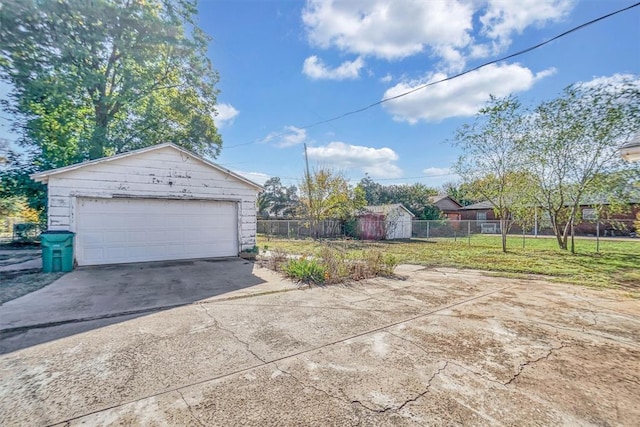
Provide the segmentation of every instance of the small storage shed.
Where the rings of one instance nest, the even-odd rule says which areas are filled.
[[[30,178],[48,185],[48,229],[75,231],[75,260],[79,266],[90,265],[235,256],[242,250],[252,248],[256,242],[256,197],[262,186],[171,143],[165,143],[133,151],[35,174]]]
[[[412,235],[412,219],[416,216],[401,204],[386,204],[388,205],[366,206],[363,209],[363,215],[360,216],[360,221],[381,221],[377,218],[384,218],[384,237],[386,240],[401,239],[409,239]],[[376,228],[371,225],[363,228],[369,230]]]

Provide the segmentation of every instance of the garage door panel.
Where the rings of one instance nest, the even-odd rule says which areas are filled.
[[[76,258],[79,265],[87,265],[227,256],[237,255],[238,248],[237,215],[236,204],[232,202],[137,199],[100,199],[80,198],[77,204],[76,217]]]
[[[102,233],[91,233],[94,235],[101,236],[101,243],[108,244],[119,243],[123,243],[127,242],[127,233],[124,231],[106,231]]]

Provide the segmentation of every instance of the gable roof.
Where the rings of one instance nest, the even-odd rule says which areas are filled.
[[[416,216],[403,205],[399,203],[395,204],[374,205],[362,207],[362,211],[366,212],[375,213],[386,214],[393,210],[397,209],[401,209],[407,212],[412,218]]]
[[[476,203],[466,206],[461,207],[460,210],[488,210],[493,209],[493,205],[488,201],[482,201],[477,203]]]
[[[172,143],[161,143],[159,144],[110,156],[83,162],[67,166],[31,174],[30,178],[35,181],[47,184],[50,176],[62,174],[100,163],[105,163],[124,158],[138,155],[166,148],[172,148],[179,152],[195,159],[203,163],[208,166],[213,168],[259,190],[263,190],[262,186],[244,177],[189,151]]]
[[[430,196],[429,201],[437,207],[442,210],[456,210],[463,206],[459,202],[447,195],[438,195],[436,196]],[[453,204],[453,209],[446,206],[448,204]]]

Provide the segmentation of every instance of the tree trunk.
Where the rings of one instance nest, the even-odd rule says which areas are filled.
[[[502,250],[505,254],[507,251],[507,224],[507,220],[502,219],[500,220],[501,234],[502,246]]]
[[[95,126],[92,134],[89,152],[89,156],[91,160],[104,157],[105,153],[104,147],[108,137],[107,133],[107,129],[109,121],[109,117],[106,112],[106,106],[99,102],[95,107]]]
[[[566,244],[564,240],[563,242],[563,233],[560,228],[558,224],[557,217],[552,217],[552,222],[553,230],[557,240],[558,245],[560,249],[566,249]]]
[[[574,221],[573,219],[570,221],[571,225],[571,253],[574,254],[575,254],[575,243],[574,239],[575,235],[574,225]]]

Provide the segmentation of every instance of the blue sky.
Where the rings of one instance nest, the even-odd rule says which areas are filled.
[[[304,170],[303,143],[307,142],[311,165],[331,166],[357,183],[367,172],[373,179],[386,184],[421,182],[435,187],[458,178],[448,170],[460,152],[450,143],[457,126],[473,121],[473,116],[491,94],[502,96],[514,93],[525,103],[534,103],[556,96],[566,85],[601,78],[615,79],[622,74],[640,74],[640,6],[590,26],[532,52],[368,110],[326,124],[304,127],[370,104],[428,82],[468,69],[546,40],[570,28],[631,4],[636,0],[420,0],[380,0],[238,1],[200,0],[199,24],[213,39],[208,54],[220,75],[219,114],[216,120],[225,143],[221,155],[214,161],[261,183],[270,176],[280,176],[285,184],[298,184]],[[0,137],[7,137],[8,121],[1,120]]]

